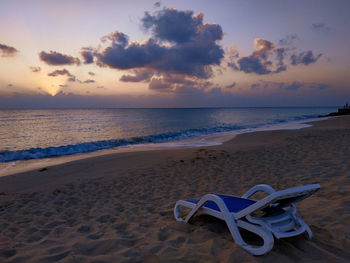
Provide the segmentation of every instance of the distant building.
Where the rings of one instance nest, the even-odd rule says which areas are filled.
[[[339,114],[350,114],[350,110],[348,102],[347,101],[343,108],[339,108],[338,111]]]

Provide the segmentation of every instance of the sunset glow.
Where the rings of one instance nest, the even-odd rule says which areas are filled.
[[[46,95],[54,96],[59,93],[63,96],[74,95],[78,106],[80,98],[98,96],[108,99],[110,107],[124,107],[120,101],[126,97],[130,105],[145,107],[158,107],[162,100],[170,102],[172,107],[177,107],[185,97],[197,94],[196,105],[207,106],[339,105],[348,97],[350,78],[346,68],[350,61],[350,56],[347,50],[350,33],[349,5],[348,1],[308,1],[306,6],[288,0],[283,5],[271,0],[265,2],[225,1],[215,5],[210,1],[195,2],[181,1],[172,2],[132,1],[128,4],[121,1],[30,1],[4,1],[0,6],[0,108],[12,107],[11,100],[15,101],[17,96],[32,95],[22,100],[40,106]],[[312,15],[303,11],[314,7]],[[147,98],[153,95],[157,98],[152,102]],[[111,96],[115,98],[115,103],[110,102]],[[210,97],[210,105],[205,101]]]

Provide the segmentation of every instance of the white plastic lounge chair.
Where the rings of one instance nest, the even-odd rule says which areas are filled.
[[[178,200],[174,209],[174,215],[177,221],[188,222],[193,215],[198,211],[200,211],[225,221],[236,244],[243,248],[253,255],[262,255],[267,253],[273,248],[274,242],[274,238],[285,238],[299,235],[305,233],[307,239],[311,239],[312,233],[308,225],[301,219],[296,216],[296,208],[293,204],[304,199],[320,189],[320,185],[316,184],[301,186],[279,191],[275,191],[270,185],[261,184],[253,187],[241,197],[218,194],[208,194],[204,196],[199,200]],[[259,236],[263,239],[263,245],[259,247],[247,244],[243,239],[240,233],[239,228],[245,229]],[[266,192],[268,195],[259,201],[255,201],[247,198],[260,191]],[[181,218],[179,210],[181,206],[191,209],[185,218]]]

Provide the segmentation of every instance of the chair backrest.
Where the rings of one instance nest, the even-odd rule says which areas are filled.
[[[254,204],[234,214],[235,218],[238,219],[243,217],[254,212],[261,210],[271,205],[275,205],[283,208],[288,206],[292,204],[300,201],[308,197],[320,189],[320,184],[313,184],[310,185],[295,187],[275,192],[258,201]]]

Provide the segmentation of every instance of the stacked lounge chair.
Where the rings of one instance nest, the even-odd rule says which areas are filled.
[[[198,200],[178,200],[174,209],[174,215],[177,221],[187,222],[199,211],[225,221],[236,244],[243,248],[253,255],[262,255],[267,253],[273,248],[274,242],[274,237],[278,239],[296,236],[305,233],[306,239],[311,239],[312,233],[308,225],[300,218],[296,216],[296,209],[294,204],[308,197],[320,189],[320,184],[315,184],[290,188],[285,190],[275,191],[270,185],[261,184],[253,187],[241,197],[219,194],[207,194]],[[255,246],[248,244],[243,240],[239,228],[245,229],[259,236],[263,239],[263,246]],[[260,200],[256,201],[248,198],[260,191],[266,192],[267,196]],[[186,217],[180,217],[180,210],[181,206],[190,209]]]

